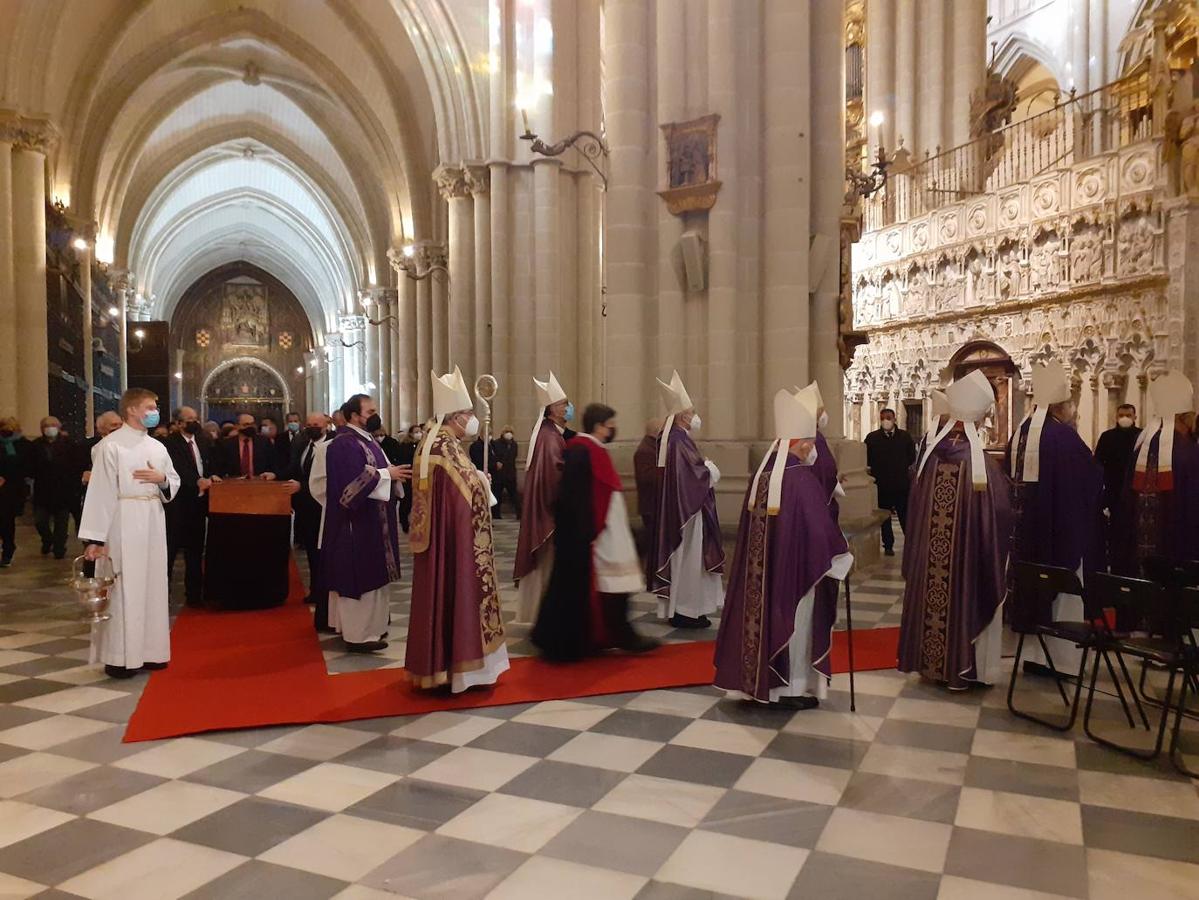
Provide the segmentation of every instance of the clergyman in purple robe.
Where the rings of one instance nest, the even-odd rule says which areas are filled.
[[[657,380],[668,414],[658,446],[658,468],[661,474],[658,506],[656,539],[652,547],[648,566],[651,589],[658,597],[658,616],[677,628],[708,628],[711,623],[707,616],[719,609],[724,591],[721,575],[725,560],[716,509],[714,488],[720,477],[717,467],[702,456],[691,435],[700,427],[700,418],[676,370],[670,384]]]
[[[785,389],[774,396],[777,439],[766,455],[746,493],[715,652],[716,684],[738,698],[804,709],[814,707],[825,694],[831,673],[829,656],[836,615],[836,583],[848,574],[853,560],[842,532],[828,517],[825,490],[814,470],[816,419],[801,400]],[[835,587],[831,595],[819,588],[826,583]]]
[[[1105,570],[1102,509],[1103,487],[1102,470],[1073,425],[1077,412],[1067,374],[1057,361],[1033,368],[1034,409],[1010,438],[1005,457],[1005,469],[1011,474],[1013,527],[1010,559],[1012,568],[1018,562],[1044,564],[1076,571],[1084,581],[1088,573]],[[1040,610],[1034,618],[1014,623],[1025,629],[1052,621],[1080,621],[1085,615],[1081,596],[1059,594],[1050,609]],[[1075,644],[1058,639],[1047,639],[1055,670],[1073,672],[1081,662],[1081,652]],[[1025,658],[1034,663],[1046,663],[1038,641],[1030,645]],[[1019,591],[1019,583],[1009,576],[1009,590]],[[1024,609],[1026,604],[1017,604],[1015,610]]]
[[[898,669],[963,690],[975,681],[990,685],[999,677],[1002,628],[1001,609],[1006,590],[1005,578],[1011,523],[1009,481],[1000,464],[985,454],[976,425],[994,402],[994,391],[985,376],[977,369],[946,389],[951,411],[946,423],[928,443],[909,501],[909,533],[905,537],[903,573],[906,582],[900,633]]]
[[[410,521],[409,538],[414,556],[412,597],[405,665],[410,681],[421,688],[435,688],[448,684],[455,694],[473,686],[494,684],[509,665],[495,567],[491,512],[491,493],[484,474],[473,465],[461,441],[477,435],[478,420],[473,411],[473,401],[458,368],[451,374],[433,377],[435,420],[417,452],[418,475]]]
[[[411,467],[391,465],[372,435],[380,426],[375,401],[367,395],[355,394],[341,407],[347,424],[328,445],[324,460],[326,500],[321,551],[321,567],[329,592],[329,625],[340,632],[350,652],[376,652],[388,646],[383,639],[389,623],[389,602],[387,586],[400,579],[398,501],[403,495],[402,481],[410,478]]]

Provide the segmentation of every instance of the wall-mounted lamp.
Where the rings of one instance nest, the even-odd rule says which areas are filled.
[[[581,130],[563,139],[551,144],[546,143],[530,129],[526,105],[518,101],[525,131],[519,138],[530,143],[530,150],[533,154],[549,157],[556,157],[573,147],[593,169],[606,190],[608,182],[607,177],[597,162],[609,157],[609,149],[603,138],[591,131]]]

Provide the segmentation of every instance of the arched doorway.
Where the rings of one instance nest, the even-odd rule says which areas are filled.
[[[1004,448],[1013,428],[1013,416],[1020,411],[1014,410],[1015,397],[1014,384],[1018,379],[1018,369],[1007,352],[993,342],[978,341],[967,344],[954,354],[948,366],[949,372],[955,381],[968,375],[975,370],[981,370],[991,383],[996,395],[995,412],[984,421],[984,435],[987,450],[1000,450]]]
[[[234,420],[239,413],[249,412],[259,419],[270,415],[278,422],[282,422],[284,414],[290,409],[290,394],[286,381],[278,371],[261,360],[246,356],[227,360],[214,367],[205,378],[202,387],[202,418],[215,420],[220,423]]]

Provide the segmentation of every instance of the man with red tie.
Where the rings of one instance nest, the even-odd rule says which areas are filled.
[[[218,447],[213,467],[218,475],[224,478],[259,478],[263,480],[275,480],[277,476],[277,454],[270,441],[259,433],[254,416],[243,412],[237,419],[237,432]]]

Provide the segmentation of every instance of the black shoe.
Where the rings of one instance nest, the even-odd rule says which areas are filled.
[[[884,555],[888,557],[893,557],[895,554],[893,548],[884,548]]]
[[[816,697],[805,695],[800,696],[786,697],[781,698],[773,704],[781,708],[797,710],[807,710],[815,708],[819,706],[819,701]]]
[[[389,646],[387,641],[379,641],[353,643],[346,641],[345,646],[347,652],[360,654],[375,653],[387,648]]]
[[[150,671],[158,671],[166,669],[170,663],[166,662],[148,662],[143,664],[143,669]]]
[[[632,654],[637,654],[651,651],[661,646],[661,642],[659,640],[641,635],[634,632],[629,636],[617,647],[620,651]]]
[[[12,555],[6,555],[0,558],[0,568],[6,568],[11,567],[13,558]]]
[[[45,556],[50,554],[52,549],[52,545],[50,544],[43,543],[41,547],[41,555]]]
[[[327,625],[321,626],[316,626],[316,631],[320,634],[337,634],[337,630],[331,627]]]
[[[684,629],[706,629],[710,627],[711,623],[707,616],[702,616],[695,618],[682,615],[676,613],[670,620],[670,625],[675,628]]]
[[[116,679],[128,679],[134,677],[138,670],[126,668],[121,666],[105,665],[105,673],[110,677]]]
[[[61,560],[65,559],[65,551],[55,551],[53,555],[55,560]]]

